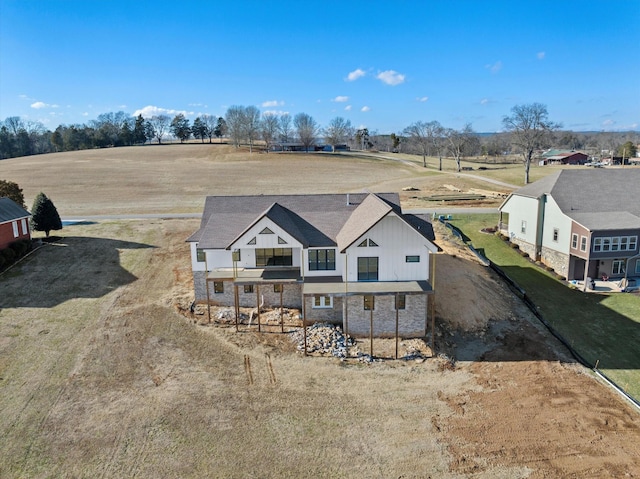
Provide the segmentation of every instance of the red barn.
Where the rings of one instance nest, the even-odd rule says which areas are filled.
[[[29,226],[29,221],[30,213],[9,198],[4,197],[0,197],[0,251],[15,241],[23,239],[30,239],[31,237]]]

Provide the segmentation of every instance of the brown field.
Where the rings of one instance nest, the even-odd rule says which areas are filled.
[[[640,423],[637,411],[572,360],[504,286],[474,261],[444,232],[438,230],[438,241],[451,255],[439,255],[436,283],[438,323],[435,348],[442,356],[421,361],[386,361],[370,364],[300,356],[286,334],[239,333],[182,311],[191,299],[190,266],[185,238],[197,228],[198,220],[130,220],[65,227],[60,242],[44,246],[0,278],[0,477],[378,477],[455,478],[640,477]],[[292,157],[273,161],[271,155],[226,159],[247,173],[264,172],[259,184],[238,173],[209,175],[210,183],[195,174],[191,191],[191,176],[169,177],[183,161],[201,174],[216,165],[216,172],[225,171],[225,162],[206,153],[186,159],[159,158],[148,183],[132,177],[147,169],[125,157],[108,167],[90,162],[80,172],[68,173],[69,158],[97,151],[47,156],[66,165],[61,171],[38,158],[40,171],[32,176],[16,159],[0,162],[1,176],[19,182],[28,198],[43,189],[66,215],[197,211],[207,193],[267,191],[271,182],[277,192],[359,191],[366,179],[368,188],[431,181],[420,169],[378,160],[356,159],[352,166],[344,158]],[[130,178],[112,165],[126,165]],[[86,188],[72,188],[82,176]],[[138,159],[150,168],[153,158]],[[293,164],[304,164],[306,169],[290,169]],[[229,184],[232,176],[242,187]]]
[[[403,199],[430,194],[452,193],[441,184],[450,184],[465,191],[471,188],[483,188],[503,193],[511,189],[456,174],[448,163],[443,173],[406,159],[405,155],[394,161],[355,154],[267,154],[236,150],[226,145],[176,144],[77,151],[10,159],[0,161],[0,178],[16,182],[23,188],[27,207],[31,205],[38,192],[42,191],[51,198],[62,216],[108,215],[158,213],[200,213],[206,195],[254,194],[289,194],[359,192],[365,190],[377,192],[400,191],[405,187],[416,187],[421,191],[402,193]],[[494,199],[472,203],[479,206],[496,206],[501,202]],[[434,207],[433,202],[418,201],[410,202],[413,207]],[[511,165],[520,171],[520,165]]]

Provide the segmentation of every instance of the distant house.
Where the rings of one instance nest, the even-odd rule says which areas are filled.
[[[300,308],[307,321],[326,321],[342,325],[348,333],[356,335],[394,336],[396,329],[404,338],[426,335],[429,297],[433,292],[433,267],[432,254],[437,252],[432,226],[427,217],[405,214],[401,210],[398,194],[358,194],[227,196],[207,196],[199,229],[187,241],[191,243],[192,266],[196,301],[215,305],[253,307],[263,304],[267,306]]]
[[[640,235],[640,169],[634,168],[619,169],[561,170],[513,192],[500,207],[501,221],[503,213],[508,213],[508,236],[531,256],[554,268],[556,272],[570,279],[582,280],[586,277],[598,278],[604,275],[613,278],[620,278],[627,275],[640,275],[640,260],[638,239]]]
[[[589,158],[587,154],[579,152],[572,151],[570,152],[561,152],[551,155],[543,156],[539,163],[540,166],[547,165],[583,165],[587,162]]]
[[[4,197],[0,197],[0,250],[5,248],[15,241],[23,239],[30,239],[31,235],[29,225],[29,221],[30,213],[9,198]]]

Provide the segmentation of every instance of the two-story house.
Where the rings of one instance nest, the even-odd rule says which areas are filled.
[[[437,252],[432,227],[427,217],[402,213],[398,194],[357,193],[341,194],[230,196],[207,196],[199,230],[187,240],[190,244],[196,301],[214,305],[235,306],[250,307],[266,306],[299,308],[307,322],[325,321],[341,324],[349,334],[371,334],[377,336],[394,336],[397,326],[399,335],[406,337],[425,336],[428,322],[429,296],[433,294],[433,254]]]
[[[554,268],[556,272],[571,280],[582,280],[586,277],[599,278],[603,276],[615,279],[627,276],[640,276],[640,260],[638,239],[640,235],[640,168],[606,169],[589,170],[561,170],[515,191],[505,201],[500,208],[502,224],[502,213],[508,213],[508,237],[531,256]]]

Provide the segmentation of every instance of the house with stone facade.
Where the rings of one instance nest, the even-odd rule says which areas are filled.
[[[640,168],[629,168],[582,170],[561,170],[512,192],[500,207],[501,225],[508,214],[507,233],[511,240],[532,257],[553,268],[556,272],[570,280],[583,280],[587,277],[594,278],[608,277],[613,279],[640,275],[640,255],[638,239],[640,235]]]
[[[433,288],[434,266],[432,255],[438,251],[429,217],[402,213],[398,194],[351,193],[340,194],[226,196],[207,196],[199,229],[189,239],[196,301],[210,305],[235,306],[237,316],[239,307],[281,307],[298,308],[307,323],[325,321],[340,325],[348,334],[379,336],[421,337],[426,334]]]
[[[5,197],[0,197],[0,250],[6,248],[12,243],[19,240],[27,240],[31,238],[31,234],[29,224],[29,218],[31,214],[19,205],[9,198]]]

